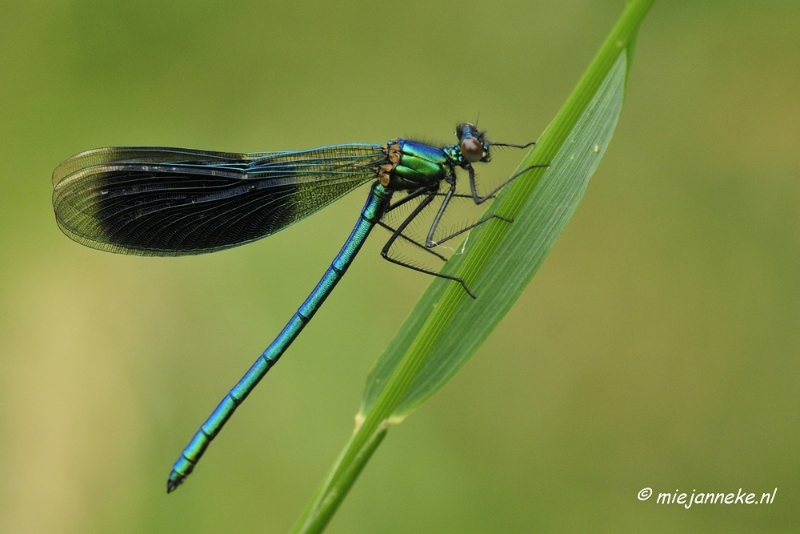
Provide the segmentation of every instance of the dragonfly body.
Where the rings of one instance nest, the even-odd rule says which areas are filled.
[[[238,407],[305,327],[341,278],[376,224],[393,232],[380,254],[390,262],[457,282],[473,297],[463,280],[412,265],[390,255],[394,241],[401,239],[427,250],[497,216],[491,216],[437,241],[435,237],[441,217],[456,194],[456,168],[468,171],[473,201],[481,204],[520,172],[486,195],[478,196],[472,163],[490,161],[490,144],[473,124],[463,123],[455,130],[460,142],[442,147],[399,138],[383,144],[346,144],[293,152],[230,153],[157,147],[125,147],[94,149],[77,155],[60,164],[53,173],[53,202],[58,226],[73,240],[96,249],[129,254],[171,256],[212,252],[264,238],[310,215],[364,183],[373,181],[365,204],[353,230],[320,281],[281,332],[202,425],[174,465],[166,487],[171,493],[189,475],[210,443]],[[409,224],[438,197],[442,200],[424,243],[417,242],[403,233]],[[402,205],[416,201],[417,205],[396,229],[383,221],[384,215]],[[393,195],[402,192],[404,196],[393,203]],[[523,148],[530,145],[493,144]]]
[[[353,260],[376,223],[381,219],[391,197],[391,193],[380,183],[374,184],[358,220],[349,237],[332,263],[311,293],[276,338],[261,355],[237,384],[226,396],[197,432],[174,465],[168,480],[168,492],[173,491],[192,471],[207,447],[233,413],[277,361],[302,330],[337,284]]]

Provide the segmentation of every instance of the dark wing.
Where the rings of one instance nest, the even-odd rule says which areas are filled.
[[[385,159],[381,145],[351,144],[323,147],[306,151],[238,154],[162,147],[121,147],[96,149],[81,153],[65,161],[55,169],[53,176],[53,203],[58,225],[67,236],[84,245],[106,251],[130,254],[168,256],[205,253],[240,245],[272,234],[308,216],[376,176],[376,169]]]

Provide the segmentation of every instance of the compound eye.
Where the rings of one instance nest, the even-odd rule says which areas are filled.
[[[463,156],[468,162],[473,163],[480,161],[484,156],[485,152],[482,144],[476,137],[469,137],[462,140],[460,146],[461,152]]]

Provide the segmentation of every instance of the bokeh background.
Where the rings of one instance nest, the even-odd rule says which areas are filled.
[[[100,146],[153,144],[239,151],[298,149],[343,142],[381,142],[398,135],[450,141],[454,124],[478,116],[495,140],[519,142],[536,138],[556,113],[622,10],[624,2],[201,2],[0,1],[0,533],[287,532],[349,437],[366,373],[428,283],[427,277],[389,265],[377,255],[383,241],[373,236],[335,293],[277,367],[230,422],[186,485],[168,497],[164,489],[169,469],[189,437],[300,304],[349,233],[367,190],[359,190],[323,212],[263,242],[208,256],[158,259],[120,256],[83,248],[60,234],[52,215],[50,174],[58,163],[81,150]],[[430,402],[391,432],[329,527],[329,532],[796,532],[800,521],[800,276],[800,3],[794,1],[657,2],[642,29],[619,127],[580,207],[529,289],[468,365]],[[636,499],[645,486],[657,492],[778,492],[772,505],[667,506]],[[520,156],[506,151],[482,173],[507,176]]]

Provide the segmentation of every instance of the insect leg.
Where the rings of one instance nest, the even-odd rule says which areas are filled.
[[[428,194],[394,232],[384,246],[381,252],[381,256],[388,261],[407,268],[423,273],[453,281],[459,283],[471,298],[477,298],[466,285],[463,279],[456,277],[439,273],[420,267],[412,265],[397,258],[394,258],[389,255],[389,251],[394,243],[402,234],[405,229],[433,200],[436,196],[436,190],[431,190]]]
[[[531,169],[549,167],[549,164],[539,164],[535,165],[532,165],[521,170],[513,175],[484,196],[478,195],[476,186],[474,169],[470,164],[466,168],[469,174],[469,178],[473,201],[477,204],[481,204],[492,197],[500,190],[518,177]]]
[[[447,258],[421,243],[418,242],[412,238],[407,236],[403,233],[399,233],[399,237],[404,240],[429,253],[434,255],[438,258],[443,261],[447,261]],[[384,228],[393,233],[397,233],[397,229],[394,228],[381,221],[378,221],[378,225]]]

